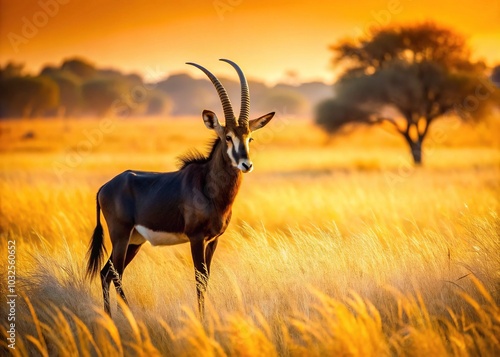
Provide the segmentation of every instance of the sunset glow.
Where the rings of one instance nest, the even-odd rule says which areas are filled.
[[[155,0],[146,2],[132,1],[116,1],[36,0],[18,1],[1,0],[0,51],[0,64],[12,61],[25,63],[29,71],[38,71],[46,64],[58,65],[66,57],[81,56],[100,66],[107,66],[140,73],[146,76],[162,76],[181,71],[187,71],[197,76],[201,75],[185,65],[185,61],[197,61],[213,68],[215,72],[232,75],[231,69],[216,62],[217,58],[226,57],[236,60],[251,77],[261,79],[270,83],[285,79],[286,71],[296,71],[300,80],[319,80],[331,82],[335,74],[329,63],[331,55],[327,47],[341,38],[356,36],[377,25],[432,20],[454,28],[468,37],[475,57],[485,59],[488,64],[500,63],[500,38],[500,6],[497,0],[457,1],[363,0],[348,6],[343,2],[324,1],[307,4],[301,1],[197,0],[176,2]]]
[[[355,1],[233,0],[0,0],[0,239],[3,304],[0,325],[0,356],[285,356],[450,356],[500,356],[500,239],[500,0],[361,0]]]

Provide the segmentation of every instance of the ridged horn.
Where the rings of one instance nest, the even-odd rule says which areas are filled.
[[[245,125],[248,123],[250,111],[250,102],[249,87],[247,81],[243,72],[239,66],[234,62],[230,60],[226,59],[219,59],[222,61],[229,63],[235,69],[238,74],[241,86],[241,104],[240,113],[238,121],[241,125]]]
[[[217,77],[208,70],[202,66],[198,64],[190,62],[186,62],[186,64],[194,66],[198,68],[206,74],[211,81],[215,87],[219,96],[223,108],[225,119],[225,125],[234,127],[236,124],[235,118],[231,103],[227,93],[221,82],[217,78]]]

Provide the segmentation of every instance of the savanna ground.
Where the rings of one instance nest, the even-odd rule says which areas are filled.
[[[100,284],[84,279],[86,249],[95,224],[95,193],[102,184],[126,168],[160,171],[175,170],[177,156],[194,147],[203,150],[212,136],[199,118],[160,120],[145,119],[4,121],[0,123],[1,259],[2,296],[7,296],[8,241],[15,241],[16,269],[16,349],[7,349],[8,304],[1,303],[2,349],[18,356],[113,356],[117,355],[234,356],[399,356],[492,356],[500,354],[500,239],[499,234],[500,154],[498,117],[473,128],[453,120],[436,124],[424,148],[424,168],[412,169],[408,150],[400,138],[382,127],[363,130],[332,140],[307,121],[277,116],[271,126],[255,134],[252,152],[256,170],[246,176],[234,206],[233,219],[216,250],[207,299],[207,314],[204,324],[199,320],[196,309],[194,273],[188,245],[154,248],[146,244],[124,273],[124,287],[131,306],[118,310],[112,293],[113,319],[103,314]]]

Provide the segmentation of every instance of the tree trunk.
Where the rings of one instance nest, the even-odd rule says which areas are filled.
[[[407,117],[408,125],[405,131],[401,130],[399,131],[403,136],[409,145],[413,160],[415,166],[422,166],[422,144],[428,132],[429,125],[431,120],[426,118],[425,126],[423,130],[419,130],[419,126],[415,124],[411,117]],[[413,131],[413,137],[411,136]]]
[[[410,139],[408,141],[411,151],[411,152],[414,162],[415,165],[418,166],[422,165],[422,141],[418,139],[414,141]]]

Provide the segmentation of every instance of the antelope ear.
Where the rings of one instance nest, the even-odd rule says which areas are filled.
[[[220,124],[216,114],[213,112],[209,110],[204,110],[202,113],[203,120],[205,124],[208,129],[215,130],[218,135],[221,136],[223,132],[223,128]]]
[[[270,122],[270,120],[274,117],[275,113],[276,112],[272,112],[267,114],[256,119],[250,120],[249,123],[249,127],[251,131],[255,131],[263,127]]]
[[[203,120],[207,128],[210,129],[215,130],[217,126],[220,126],[220,124],[217,117],[215,113],[209,110],[204,110],[202,113]]]

